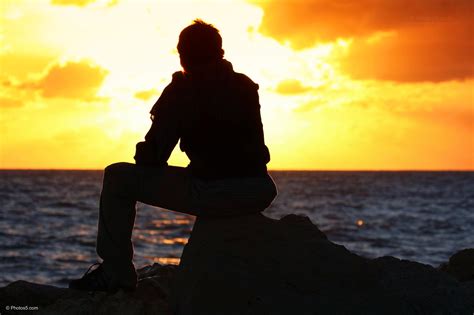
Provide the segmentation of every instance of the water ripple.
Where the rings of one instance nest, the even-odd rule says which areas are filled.
[[[334,241],[359,254],[369,257],[390,255],[436,265],[444,261],[457,250],[474,245],[474,235],[471,230],[474,223],[474,172],[271,172],[279,188],[279,196],[265,213],[270,217],[279,218],[289,213],[299,213],[307,216]],[[103,173],[99,171],[0,171],[0,277],[0,286],[19,279],[64,286],[68,278],[81,276],[90,264],[97,260],[95,249],[97,222],[97,210]],[[137,217],[133,237],[135,252],[134,260],[137,267],[155,262],[164,263],[178,263],[183,247],[187,243],[194,221],[194,217],[138,203]]]

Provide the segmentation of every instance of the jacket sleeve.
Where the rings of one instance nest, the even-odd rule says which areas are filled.
[[[247,113],[249,121],[248,126],[250,134],[249,139],[253,139],[248,141],[253,141],[253,145],[251,147],[257,151],[252,152],[252,156],[259,159],[260,162],[266,164],[270,161],[270,153],[267,146],[265,144],[263,126],[261,117],[259,95],[258,91],[259,85],[253,82],[251,79],[244,75],[242,75],[242,79],[245,89],[238,93],[244,97],[243,102],[248,105],[249,112]]]
[[[177,110],[178,110],[177,102],[178,100],[177,90],[172,81],[164,90],[150,112],[151,113],[152,123],[151,127],[145,136],[145,141],[139,142],[136,146],[136,152],[134,157],[136,164],[160,167],[166,166],[169,158],[179,139],[179,123]]]

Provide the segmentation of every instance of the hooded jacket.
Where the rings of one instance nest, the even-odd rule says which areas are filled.
[[[231,63],[224,59],[204,66],[189,73],[177,72],[173,74],[172,82],[166,87],[150,112],[153,121],[150,129],[145,137],[145,142],[138,143],[135,158],[137,164],[145,164],[157,166],[166,166],[168,158],[179,140],[181,150],[185,152],[191,162],[188,166],[192,175],[200,178],[211,179],[234,177],[263,176],[267,173],[266,165],[270,159],[269,151],[264,142],[263,126],[261,121],[258,91],[258,85],[245,75],[234,72]]]

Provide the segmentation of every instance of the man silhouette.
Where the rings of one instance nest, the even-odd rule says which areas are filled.
[[[193,24],[185,28],[179,35],[178,50],[183,71],[174,73],[171,81],[151,110],[152,125],[145,137],[145,141],[137,144],[135,158],[136,164],[120,163],[110,165],[105,169],[100,204],[96,250],[103,261],[92,266],[82,278],[70,282],[68,287],[81,290],[114,292],[119,289],[132,290],[136,287],[137,277],[133,261],[133,247],[131,239],[135,216],[137,201],[196,216],[231,216],[249,214],[262,211],[270,205],[277,193],[275,185],[267,171],[266,165],[270,159],[269,151],[264,142],[257,85],[245,75],[234,72],[231,63],[223,59],[222,39],[216,27],[196,19]],[[180,149],[186,153],[191,162],[186,168],[168,166],[167,160],[179,140]]]

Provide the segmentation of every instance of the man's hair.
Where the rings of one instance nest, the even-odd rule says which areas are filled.
[[[179,36],[179,41],[177,47],[180,56],[181,64],[186,72],[188,71],[197,65],[207,63],[215,60],[219,60],[223,58],[224,52],[222,48],[222,38],[219,33],[219,30],[211,24],[206,23],[200,19],[196,19],[193,24],[190,25],[182,30]]]

